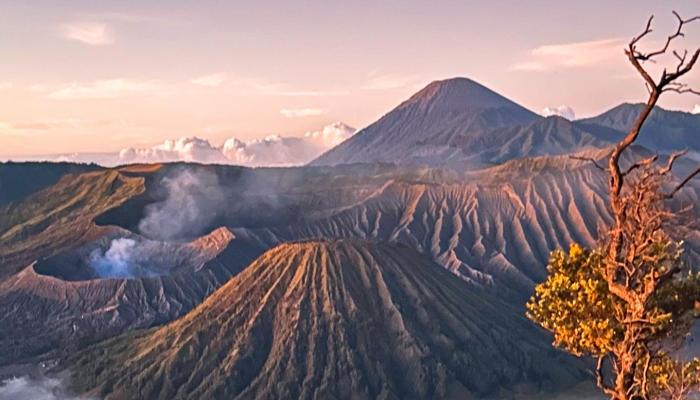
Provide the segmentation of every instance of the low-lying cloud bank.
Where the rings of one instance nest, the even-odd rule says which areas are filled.
[[[227,139],[223,145],[217,146],[205,139],[194,137],[184,137],[177,140],[168,140],[161,144],[150,148],[126,148],[117,153],[83,153],[13,158],[14,161],[44,161],[94,163],[109,167],[134,163],[151,163],[184,161],[206,164],[228,164],[254,167],[267,166],[287,166],[304,165],[354,135],[357,130],[337,121],[316,132],[308,132],[302,137],[284,137],[277,135],[245,142],[235,138]]]
[[[222,146],[214,146],[207,140],[194,137],[175,140],[169,140],[162,144],[151,148],[128,148],[121,151],[118,156],[122,163],[143,163],[185,161],[204,163],[216,163],[252,166],[284,166],[305,164],[352,136],[356,130],[344,124],[338,122],[327,126],[320,132],[308,132],[302,137],[282,137],[278,135],[274,135],[261,139],[244,142],[235,138],[228,139]]]

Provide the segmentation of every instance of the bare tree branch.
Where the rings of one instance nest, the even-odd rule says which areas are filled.
[[[604,172],[608,170],[603,166],[598,163],[598,161],[593,158],[589,157],[585,157],[579,156],[570,155],[570,158],[573,159],[582,161],[586,161],[590,162],[596,167],[600,170]]]
[[[611,350],[613,366],[616,376],[613,398],[623,400],[646,398],[647,385],[646,376],[649,358],[643,372],[643,379],[638,382],[638,343],[648,341],[649,337],[645,327],[656,323],[657,316],[646,313],[648,303],[659,288],[669,284],[681,270],[680,265],[671,265],[668,270],[655,268],[666,261],[665,256],[654,252],[654,245],[670,239],[669,229],[677,220],[677,215],[667,208],[666,200],[671,198],[695,176],[700,174],[700,167],[692,173],[668,194],[662,193],[661,188],[677,159],[683,156],[687,151],[678,152],[671,155],[666,166],[662,168],[653,167],[658,160],[658,154],[635,162],[623,171],[620,166],[622,155],[638,138],[643,126],[656,106],[662,94],[668,92],[700,94],[679,80],[694,68],[700,57],[700,48],[694,52],[671,50],[671,45],[675,40],[684,36],[683,29],[686,24],[700,20],[700,16],[684,19],[675,10],[673,14],[678,21],[677,29],[668,37],[661,49],[649,52],[639,51],[639,42],[652,32],[653,15],[648,21],[643,32],[631,40],[625,52],[631,64],[643,78],[649,94],[648,100],[626,136],[615,146],[608,161],[610,205],[614,221],[612,226],[605,237],[607,254],[602,273],[607,283],[608,290],[623,302],[617,317],[627,327],[618,347]],[[670,52],[676,61],[671,69],[665,69],[657,82],[642,64]],[[597,384],[605,390],[600,371],[603,359],[599,356],[597,374]],[[637,170],[644,170],[640,175],[630,175]]]
[[[603,364],[605,359],[608,355],[602,355],[598,356],[596,369],[595,374],[597,385],[600,388],[607,394],[611,396],[615,394],[614,388],[611,387],[605,383],[604,379]]]
[[[664,54],[668,51],[669,47],[674,40],[680,37],[684,37],[684,33],[682,31],[684,25],[700,19],[700,15],[684,21],[676,11],[672,11],[673,15],[678,19],[678,27],[676,32],[668,37],[663,48],[657,51],[649,53],[643,53],[636,51],[636,45],[640,40],[653,31],[651,25],[654,17],[652,16],[648,21],[645,31],[639,36],[634,38],[630,43],[630,48],[637,59],[641,61],[646,61],[650,60],[654,57]]]
[[[650,165],[658,160],[658,154],[654,154],[653,156],[646,159],[641,160],[632,164],[622,175],[625,176],[629,175],[632,172],[637,169],[641,167]]]
[[[652,32],[651,26],[654,18],[653,14],[649,19],[647,23],[646,27],[643,33],[636,37],[632,39],[630,43],[630,47],[635,45],[643,38],[648,34]]]
[[[611,175],[609,187],[610,186],[611,205],[615,216],[620,215],[624,205],[620,200],[620,195],[626,174],[622,172],[619,164],[622,153],[633,143],[637,140],[642,128],[658,101],[662,93],[669,91],[674,91],[680,93],[698,93],[685,85],[675,81],[685,75],[694,67],[700,56],[700,48],[695,52],[690,60],[687,60],[687,51],[682,56],[675,50],[674,54],[679,61],[675,72],[669,74],[665,69],[660,80],[656,82],[644,68],[641,63],[666,52],[671,44],[676,38],[683,37],[683,27],[689,23],[700,20],[700,16],[684,20],[677,12],[673,11],[673,15],[678,19],[677,31],[668,37],[664,47],[660,50],[649,53],[643,53],[637,50],[638,42],[652,32],[653,15],[648,21],[644,30],[640,35],[633,38],[625,51],[629,60],[645,81],[649,91],[649,98],[643,109],[627,135],[614,149],[608,163],[608,169]],[[613,240],[614,247],[619,247],[621,238]],[[620,249],[614,249],[611,255],[614,260],[616,257],[616,252]],[[622,222],[616,217],[616,226]]]
[[[670,192],[664,196],[668,199],[672,198],[679,191],[691,180],[700,173],[700,167],[696,169],[691,173],[678,185]]]
[[[660,170],[659,169],[659,174],[665,174],[671,171],[673,167],[676,160],[681,157],[688,153],[689,150],[687,148],[683,150],[672,154],[671,155],[668,162],[666,167]]]

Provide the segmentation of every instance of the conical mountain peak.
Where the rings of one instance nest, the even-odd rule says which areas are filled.
[[[401,164],[411,163],[421,165],[441,165],[455,156],[459,157],[459,151],[449,147],[449,143],[455,138],[474,132],[487,132],[492,129],[508,127],[531,122],[540,119],[541,117],[478,83],[466,78],[454,78],[433,82],[421,90],[377,121],[312,162],[312,165],[331,165],[357,163],[390,162]]]
[[[523,108],[518,105],[484,86],[470,79],[459,77],[450,79],[434,81],[411,97],[399,107],[412,106],[441,110],[475,110],[495,108]]]
[[[128,334],[89,349],[73,370],[73,381],[79,384],[75,391],[89,394],[101,389],[107,400],[126,398],[157,399],[325,399],[330,398],[367,399],[468,398],[490,394],[522,384],[545,385],[551,389],[567,387],[587,377],[581,362],[549,348],[551,339],[526,319],[520,308],[510,307],[501,294],[468,283],[406,246],[355,240],[317,240],[285,244],[270,250],[185,317],[159,329],[141,334]]]

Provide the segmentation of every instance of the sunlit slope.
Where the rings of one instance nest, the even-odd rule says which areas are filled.
[[[407,247],[350,240],[326,240],[284,244],[270,250],[184,318],[164,327],[141,334],[130,334],[102,343],[82,354],[73,371],[74,390],[113,399],[262,399],[278,398],[323,399],[329,398],[392,399],[468,398],[472,395],[498,394],[500,390],[557,391],[587,378],[579,362],[550,348],[551,339],[525,318],[521,309],[503,302],[497,293],[471,285]]]
[[[120,205],[129,199],[142,193],[145,189],[143,178],[126,176],[115,170],[108,170],[77,175],[66,175],[56,184],[32,195],[23,201],[0,208],[0,281],[22,269],[35,260],[61,252],[77,246],[93,237],[98,237],[103,234],[92,222],[96,216]]]
[[[100,170],[103,168],[93,164],[88,165],[84,164],[37,162],[18,163],[10,162],[0,163],[0,207],[4,206],[10,203],[20,201],[31,195],[55,184],[64,176],[68,174],[78,174]]]
[[[310,216],[302,221],[287,226],[255,229],[245,228],[232,229],[238,238],[272,246],[287,241],[318,237],[346,237],[369,238],[402,243],[414,248],[465,279],[488,283],[497,281],[529,298],[536,284],[544,280],[551,250],[567,248],[573,241],[591,249],[596,246],[600,230],[611,222],[608,206],[608,176],[589,161],[572,158],[569,154],[520,159],[495,167],[463,175],[461,181],[438,184],[394,180],[381,187],[372,196],[353,205],[328,211],[320,216]],[[698,205],[698,184],[692,181],[690,187],[682,192],[677,200],[683,205]],[[593,158],[604,164],[610,149],[594,149],[578,153],[576,157]],[[698,231],[689,231],[686,238],[691,256],[696,256],[700,245]],[[625,154],[624,163],[651,155],[650,151],[635,147]],[[682,176],[696,165],[692,162],[678,162],[677,169]]]

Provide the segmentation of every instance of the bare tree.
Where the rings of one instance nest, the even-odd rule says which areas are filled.
[[[675,40],[684,36],[683,29],[685,25],[700,18],[683,19],[675,10],[673,14],[678,20],[677,30],[667,38],[662,49],[650,52],[642,52],[638,47],[641,40],[652,32],[653,15],[649,20],[644,31],[632,39],[625,52],[629,60],[645,81],[649,94],[649,98],[628,134],[615,147],[608,161],[610,203],[615,223],[609,233],[608,258],[605,264],[605,275],[610,291],[625,302],[624,320],[631,325],[625,332],[626,336],[617,352],[617,388],[629,388],[634,380],[636,361],[639,357],[637,345],[639,338],[645,335],[646,327],[645,323],[647,304],[660,286],[680,271],[681,265],[677,264],[660,274],[651,270],[649,260],[652,246],[661,239],[660,235],[665,235],[670,227],[665,225],[674,222],[675,215],[664,206],[663,201],[671,198],[695,176],[700,172],[699,167],[665,195],[659,178],[671,173],[675,162],[685,151],[671,155],[666,166],[655,170],[652,165],[659,159],[656,155],[634,163],[623,171],[621,165],[621,156],[638,138],[641,130],[662,95],[667,92],[700,94],[680,81],[696,64],[700,55],[700,48],[689,56],[687,49],[681,52],[669,49]],[[677,62],[673,69],[664,69],[657,82],[643,65],[671,51]],[[626,181],[634,171],[643,169],[641,176],[627,193],[623,193]]]
[[[688,150],[671,154],[663,165],[659,165],[660,157],[656,154],[623,167],[622,155],[635,142],[662,95],[667,92],[700,94],[681,81],[695,66],[700,56],[700,48],[689,55],[687,50],[680,52],[671,48],[676,41],[684,36],[684,27],[700,18],[684,19],[674,11],[679,24],[660,49],[649,52],[641,51],[638,44],[652,32],[653,17],[648,20],[645,30],[631,40],[625,51],[628,59],[643,78],[649,94],[648,100],[628,133],[614,148],[606,167],[593,160],[596,167],[610,174],[609,191],[613,224],[602,235],[599,249],[587,253],[575,244],[568,255],[556,253],[548,267],[552,274],[546,282],[538,286],[536,295],[528,305],[530,317],[555,334],[555,343],[575,354],[590,354],[598,359],[596,374],[598,386],[615,400],[670,398],[683,398],[687,391],[700,386],[700,359],[689,362],[674,359],[668,350],[682,345],[684,336],[689,332],[700,295],[700,274],[683,276],[682,243],[677,240],[684,234],[689,208],[671,209],[669,201],[700,172],[700,167],[679,181],[672,174],[673,167]],[[655,81],[645,66],[658,60],[664,55],[674,57],[673,67],[664,69],[659,79]],[[607,363],[613,367],[614,379],[606,379],[603,366]]]

